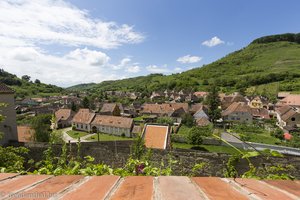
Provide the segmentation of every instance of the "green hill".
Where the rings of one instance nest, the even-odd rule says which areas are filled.
[[[196,68],[179,74],[168,75],[156,74],[114,81],[107,81],[94,85],[85,86],[83,89],[88,91],[95,92],[109,90],[118,90],[148,92],[156,90],[173,89],[178,90],[183,89],[206,90],[209,83],[215,82],[220,87],[223,92],[229,92],[237,90],[246,90],[250,93],[268,93],[266,96],[273,95],[278,91],[291,91],[300,92],[300,34],[282,34],[278,35],[266,36],[255,40],[249,45],[242,49],[232,53],[212,63],[200,68]],[[78,88],[75,85],[72,89]]]
[[[19,78],[15,75],[11,74],[7,72],[2,69],[0,69],[0,82],[5,84],[9,86],[15,90],[16,92],[16,97],[18,98],[31,97],[43,97],[56,95],[60,95],[63,91],[63,89],[54,85],[41,83],[39,80],[35,80],[34,82],[30,81],[30,77],[28,76],[24,76],[23,79]]]

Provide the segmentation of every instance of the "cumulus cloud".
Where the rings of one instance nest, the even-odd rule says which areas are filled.
[[[144,36],[140,33],[134,31],[132,26],[125,24],[120,25],[115,22],[108,21],[108,22],[93,18],[89,14],[87,10],[81,10],[74,6],[62,0],[2,0],[0,3],[0,31],[0,38],[4,38],[13,42],[13,44],[33,45],[39,43],[43,43],[47,44],[51,43],[72,46],[78,46],[83,45],[88,46],[92,46],[105,49],[115,48],[123,44],[143,42]]]
[[[140,67],[137,65],[133,65],[135,66],[131,66],[127,67],[126,71],[132,73],[137,73],[141,71]]]
[[[184,64],[189,63],[196,63],[202,60],[202,57],[187,55],[185,56],[180,57],[176,60],[179,62]]]
[[[167,68],[167,67],[166,65],[160,66],[154,65],[150,65],[146,67],[147,71],[151,73],[167,73],[171,71]]]
[[[13,49],[8,49],[0,48],[0,58],[1,68],[20,77],[25,74],[30,75],[34,79],[39,79],[46,83],[56,84],[60,86],[70,86],[85,82],[95,82],[97,83],[106,80],[119,79],[127,75],[125,72],[121,72],[116,73],[113,69],[114,64],[109,63],[110,57],[101,51],[90,50],[86,48],[82,49],[77,49],[69,52],[64,55],[50,55],[38,49],[31,47],[22,47],[20,50],[19,48]],[[131,69],[131,72],[139,69]],[[117,75],[121,73],[123,76]],[[8,59],[13,58],[15,59]]]
[[[142,42],[144,39],[144,35],[134,30],[133,26],[125,24],[120,24],[110,21],[104,21],[92,17],[87,10],[82,10],[63,0],[0,0],[0,31],[0,64],[3,69],[20,76],[25,74],[29,75],[34,79],[39,79],[44,82],[54,84],[61,86],[70,86],[76,84],[87,82],[100,82],[106,80],[118,79],[128,77],[132,74],[140,71],[139,63],[133,63],[130,58],[123,58],[116,64],[112,63],[112,58],[102,50],[116,48],[123,45]],[[53,49],[62,50],[61,54],[52,50]]]
[[[202,41],[202,45],[210,47],[212,47],[222,44],[226,43],[225,42],[221,40],[221,39],[216,36],[212,38],[209,40],[207,40],[203,42]]]

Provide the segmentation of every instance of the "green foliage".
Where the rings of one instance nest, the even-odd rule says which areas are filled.
[[[160,117],[159,118],[158,117],[156,121],[158,124],[162,124],[173,125],[174,123],[174,119],[170,117]]]
[[[11,74],[7,72],[2,69],[0,69],[0,82],[10,86],[14,89],[16,93],[16,97],[22,98],[27,97],[33,97],[38,96],[43,97],[52,95],[56,95],[59,93],[63,92],[63,89],[54,85],[39,83],[37,79],[35,82],[37,83],[33,83],[30,81],[30,77],[26,75],[22,77],[22,79],[19,78],[15,75]]]
[[[188,142],[190,144],[197,145],[201,145],[203,141],[203,136],[204,138],[205,134],[207,134],[202,128],[198,127],[194,127],[190,129],[187,136]]]
[[[188,113],[186,113],[181,116],[182,120],[181,123],[186,126],[189,127],[191,127],[195,125],[195,121],[192,115]]]
[[[285,139],[284,138],[284,134],[282,129],[278,128],[276,129],[274,129],[276,130],[271,133],[272,136],[277,138],[281,140]]]
[[[215,122],[215,121],[221,118],[221,110],[219,109],[220,105],[221,102],[219,97],[218,90],[217,86],[214,84],[212,85],[211,85],[209,89],[209,93],[206,98],[206,104],[207,104],[209,109],[208,114],[210,119],[214,124]]]
[[[201,163],[197,163],[193,166],[191,175],[189,176],[196,176],[200,174],[200,175],[206,170],[210,167],[210,164],[206,162],[199,162]]]
[[[85,96],[82,102],[82,107],[85,108],[89,108],[90,104],[90,102],[88,98],[86,97]]]
[[[300,45],[300,33],[295,34],[291,33],[285,33],[287,34],[282,34],[266,36],[262,37],[257,39],[252,42],[253,44],[256,43],[268,43],[282,41],[292,42],[299,43]]]
[[[31,125],[35,132],[34,136],[34,140],[38,142],[49,142],[50,138],[51,128],[50,130],[52,115],[50,114],[42,114],[44,115],[39,115],[34,117],[31,122]]]
[[[20,173],[24,172],[25,156],[27,156],[29,151],[27,148],[23,147],[1,147],[0,145],[0,168],[1,172],[5,172],[7,173],[12,172],[16,172]]]
[[[133,145],[132,148],[132,158],[135,159],[140,160],[143,155],[145,152],[145,144],[144,139],[140,136],[138,136],[135,140]]]

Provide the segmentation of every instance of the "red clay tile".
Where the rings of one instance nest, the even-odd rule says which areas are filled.
[[[195,177],[191,178],[201,189],[206,195],[209,199],[220,200],[228,199],[233,200],[244,200],[248,199],[247,197],[231,187],[229,184],[216,177]]]
[[[300,197],[300,184],[295,183],[294,181],[284,180],[267,180],[263,181],[282,190],[286,191],[299,197]]]
[[[19,175],[16,173],[0,173],[0,181],[5,179],[13,177]]]
[[[235,183],[240,187],[245,190],[262,199],[267,200],[286,200],[293,199],[289,197],[289,196],[278,190],[274,189],[260,181],[253,179],[245,179],[237,178],[239,179],[235,179]],[[231,179],[232,181],[234,180],[232,179]]]
[[[114,185],[116,184],[120,177],[118,176],[96,176],[92,177],[86,182],[74,190],[68,193],[64,196],[61,198],[64,200],[79,200],[86,199],[90,200],[104,199],[108,194],[111,190]]]
[[[177,200],[188,199],[190,200],[203,199],[203,197],[200,192],[198,187],[192,183],[190,179],[188,177],[172,176],[160,176],[162,177],[158,177],[158,185],[157,183],[158,192],[157,196],[159,196],[159,199],[170,200]]]
[[[12,194],[20,190],[28,188],[30,186],[40,182],[47,179],[48,178],[52,176],[44,175],[27,175],[25,176],[18,176],[12,179],[2,181],[1,183],[0,181],[0,191],[2,192],[1,197]]]
[[[30,200],[37,199],[47,199],[57,194],[62,191],[69,186],[77,182],[81,179],[83,178],[83,176],[71,175],[64,175],[62,176],[57,176],[49,179],[40,184],[39,184],[31,189],[28,190],[17,195],[16,195],[14,199]]]
[[[147,200],[147,199],[151,200],[153,195],[153,177],[145,176],[136,176],[134,177],[126,177],[114,194],[112,195],[111,200]]]

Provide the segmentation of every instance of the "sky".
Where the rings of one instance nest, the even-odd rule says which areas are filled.
[[[33,81],[38,79],[45,83],[66,87],[82,83],[99,83],[105,80],[114,80],[156,73],[171,74],[178,73],[210,63],[246,46],[255,39],[265,35],[300,32],[300,0],[247,0],[150,0],[0,0],[0,68],[18,76],[29,75]]]

